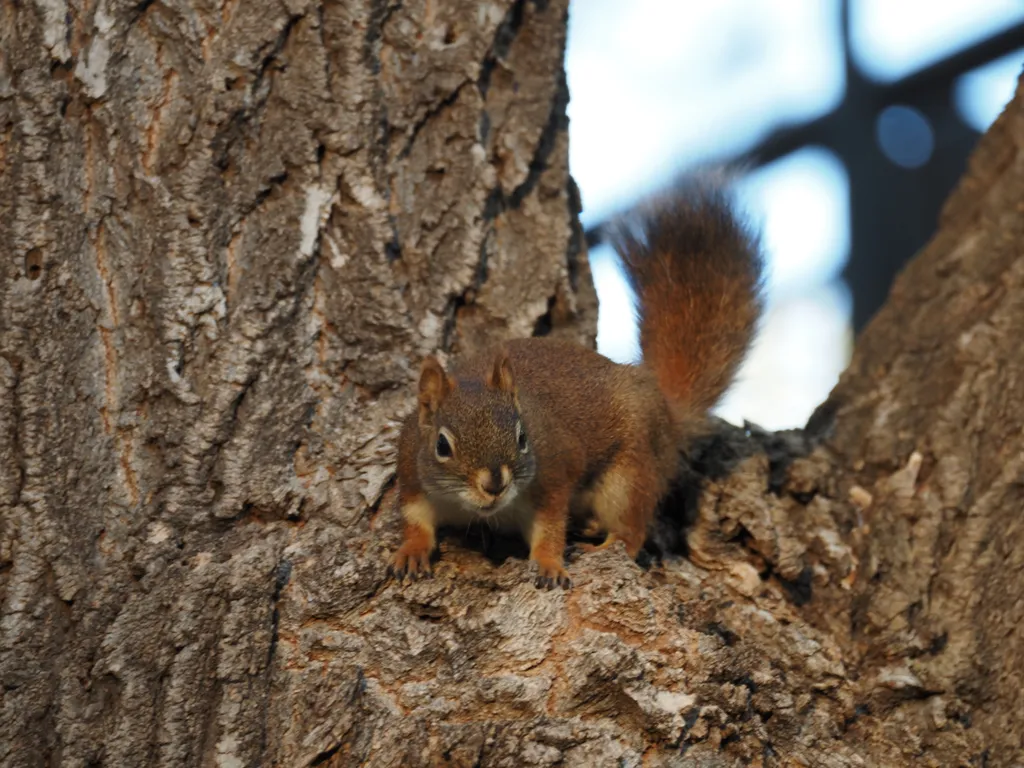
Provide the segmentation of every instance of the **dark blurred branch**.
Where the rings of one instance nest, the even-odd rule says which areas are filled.
[[[832,112],[807,122],[776,128],[747,151],[728,157],[716,158],[705,164],[721,164],[752,169],[761,167],[806,147],[819,146],[833,151],[843,163],[850,179],[851,254],[844,274],[853,294],[855,330],[859,331],[884,300],[894,275],[926,241],[934,229],[942,202],[965,168],[967,157],[979,135],[959,117],[952,102],[955,80],[977,68],[1024,47],[1024,24],[1018,24],[898,80],[887,82],[868,79],[853,62],[849,44],[848,2],[843,3],[841,13],[846,85],[843,101]],[[898,104],[914,107],[926,117],[934,133],[934,155],[922,168],[907,169],[896,166],[879,149],[875,135],[875,119],[884,108]],[[602,223],[586,230],[588,249],[603,243]]]

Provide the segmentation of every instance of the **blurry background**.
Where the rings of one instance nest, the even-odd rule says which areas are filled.
[[[969,151],[1012,96],[1024,59],[1024,0],[571,0],[567,64],[570,97],[570,168],[581,189],[593,271],[600,302],[598,350],[619,362],[637,359],[638,347],[629,294],[610,249],[601,242],[600,223],[687,168],[699,164],[740,160],[750,169],[736,188],[745,212],[762,233],[768,264],[768,310],[758,343],[718,414],[738,424],[745,418],[770,429],[800,426],[829,392],[849,359],[853,338],[884,301],[894,274],[933,234],[941,205],[963,171]]]

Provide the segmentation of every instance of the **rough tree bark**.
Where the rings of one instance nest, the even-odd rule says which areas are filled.
[[[697,447],[690,480],[667,507],[657,540],[663,556],[639,566],[614,550],[574,561],[572,593],[535,591],[527,563],[448,538],[436,578],[401,589],[386,578],[385,563],[399,536],[390,480],[397,420],[407,409],[416,364],[427,351],[474,348],[487,338],[558,332],[592,344],[596,310],[566,158],[565,0],[272,2],[5,0],[0,7],[0,758],[3,765],[673,766],[692,765],[1010,765],[1023,760],[1024,708],[1024,371],[1016,348],[1024,319],[1024,91],[988,133],[945,213],[938,235],[900,279],[887,306],[859,341],[855,362],[805,432],[771,435],[728,429]]]

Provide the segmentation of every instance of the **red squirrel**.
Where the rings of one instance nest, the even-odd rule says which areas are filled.
[[[398,493],[404,524],[404,541],[391,560],[391,570],[399,579],[429,575],[438,526],[484,521],[493,528],[521,532],[538,567],[537,586],[572,586],[563,558],[570,515],[587,518],[591,529],[607,534],[602,544],[584,546],[586,552],[621,542],[632,559],[638,555],[657,507],[678,472],[680,451],[732,381],[752,341],[762,309],[762,257],[756,240],[733,214],[723,189],[703,183],[684,183],[641,207],[635,220],[622,220],[610,237],[637,298],[642,364],[620,365],[584,346],[541,337],[514,340],[455,364],[449,373],[432,355],[423,361],[418,384],[418,407],[404,423],[399,442]]]

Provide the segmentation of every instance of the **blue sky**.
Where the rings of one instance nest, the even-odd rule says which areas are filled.
[[[845,87],[837,0],[719,0],[715,3],[678,0],[572,0],[567,66],[570,93],[570,168],[582,191],[584,225],[599,222],[693,163],[741,152],[776,127],[827,113],[841,101]],[[769,268],[769,311],[751,359],[718,412],[734,422],[747,418],[772,429],[801,425],[833,386],[850,352],[849,297],[839,277],[849,252],[848,181],[842,162],[825,149],[809,148],[750,174],[737,189],[745,210],[762,229]],[[1019,0],[851,0],[851,33],[854,62],[869,78],[886,81],[899,78],[1024,19],[1024,3]],[[635,360],[637,349],[629,295],[608,249],[598,248],[590,254],[601,304],[598,349],[617,361]],[[1024,61],[1023,50],[960,78],[952,96],[957,109],[969,125],[984,131],[1009,99]],[[919,143],[904,147],[910,163],[927,157],[927,126]]]

